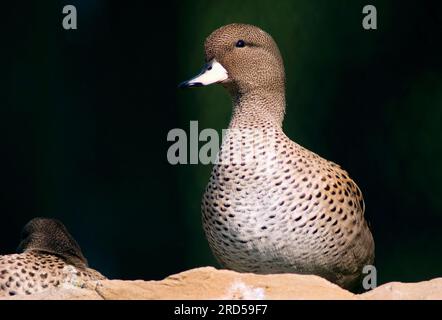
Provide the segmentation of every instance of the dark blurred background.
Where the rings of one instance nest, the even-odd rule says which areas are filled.
[[[255,1],[132,1],[72,0],[68,1],[33,1],[2,4],[0,79],[0,254],[15,252],[22,226],[34,216],[55,217],[62,220],[80,244],[91,265],[112,278],[137,279],[160,279],[172,273],[199,266],[216,265],[203,234],[200,219],[200,201],[211,167],[202,165],[169,165],[165,156],[171,143],[165,139],[171,128],[182,128],[188,133],[190,120],[199,120],[199,128],[226,128],[231,114],[230,99],[221,87],[214,86],[196,90],[178,91],[177,83],[194,75],[203,64],[203,41],[216,27],[233,22],[251,23],[259,26],[273,35],[284,57],[287,77],[287,113],[284,126],[289,137],[324,157],[342,165],[358,183],[364,193],[367,207],[366,215],[371,224],[376,242],[376,263],[380,281],[419,281],[442,275],[442,135],[441,131],[442,111],[442,6],[440,1],[387,0],[383,1]],[[373,3],[378,9],[378,31],[367,31],[362,28],[362,7]],[[65,31],[62,27],[62,7],[67,4],[74,4],[78,11],[78,30]]]

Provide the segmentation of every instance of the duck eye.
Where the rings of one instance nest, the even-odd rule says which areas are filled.
[[[241,48],[245,46],[245,42],[242,40],[238,40],[236,44],[236,48],[237,47]]]

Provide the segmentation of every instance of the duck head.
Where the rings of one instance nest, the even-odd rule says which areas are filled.
[[[22,231],[20,244],[17,251],[22,252],[37,252],[50,254],[58,256],[64,259],[68,263],[77,267],[86,268],[88,264],[78,244],[61,222],[55,219],[44,218],[35,218],[28,222]]]
[[[205,41],[205,64],[200,74],[189,80],[182,82],[179,86],[180,88],[197,87],[218,83],[222,84],[233,96],[245,94],[255,90],[276,91],[284,93],[284,85],[285,79],[283,61],[277,45],[271,36],[256,26],[244,24],[239,24],[235,23],[224,26],[214,31]]]

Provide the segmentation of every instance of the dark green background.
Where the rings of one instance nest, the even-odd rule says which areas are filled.
[[[379,281],[419,281],[442,275],[442,134],[441,1],[209,1],[174,1],[66,1],[33,1],[2,5],[0,88],[0,254],[12,253],[18,243],[20,228],[34,216],[56,217],[63,221],[80,244],[91,265],[110,277],[130,279],[158,279],[189,268],[215,264],[202,231],[200,220],[200,199],[210,172],[210,166],[196,165],[170,166],[165,155],[171,143],[165,140],[171,128],[189,129],[189,120],[199,120],[199,128],[226,128],[231,111],[229,98],[220,86],[184,91],[176,90],[177,83],[195,74],[203,64],[203,40],[212,30],[227,23],[238,22],[256,24],[273,35],[284,57],[287,77],[287,113],[284,125],[287,135],[302,145],[343,166],[357,182],[364,193],[367,207],[366,215],[371,224],[375,239]],[[78,31],[65,31],[61,26],[63,4],[75,4],[79,13]],[[372,3],[378,8],[378,31],[367,31],[362,28],[362,7]]]

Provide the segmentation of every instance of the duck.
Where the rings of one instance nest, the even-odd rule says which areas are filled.
[[[26,224],[22,231],[22,238],[18,248],[19,253],[0,256],[0,297],[5,297],[19,295],[30,295],[54,288],[58,288],[66,284],[81,287],[85,286],[88,281],[98,281],[107,279],[101,273],[88,267],[88,262],[84,256],[79,245],[71,235],[61,221],[55,219],[38,217],[33,219]]]
[[[361,287],[364,267],[374,263],[374,240],[364,214],[365,204],[361,190],[346,171],[337,164],[324,158],[293,141],[283,132],[283,124],[286,108],[284,63],[278,47],[271,35],[254,25],[234,23],[217,28],[207,38],[204,45],[205,63],[199,75],[180,83],[179,88],[202,87],[213,84],[219,84],[226,89],[232,100],[232,116],[202,199],[201,207],[203,228],[212,252],[219,263],[224,267],[235,271],[262,274],[289,273],[318,275],[346,289]]]

